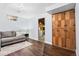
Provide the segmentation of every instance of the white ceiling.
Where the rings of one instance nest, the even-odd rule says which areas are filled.
[[[45,9],[47,7],[53,5],[53,3],[10,3],[6,4],[8,10],[8,7],[10,11],[11,10],[12,12],[16,12],[14,13],[20,16],[26,17],[27,18],[31,18],[40,14],[42,14],[46,12]]]

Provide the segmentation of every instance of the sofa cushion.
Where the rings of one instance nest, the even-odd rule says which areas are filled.
[[[27,38],[23,35],[19,35],[21,36],[16,36],[15,39],[18,39]]]
[[[12,31],[8,31],[6,32],[2,32],[2,38],[9,37],[14,37],[15,35],[16,34]]]
[[[13,41],[20,40],[23,38],[25,38],[25,36],[17,36],[15,37],[14,37],[2,38],[2,43]]]
[[[12,31],[12,35],[13,37],[16,36],[16,32],[14,31]]]
[[[7,38],[2,38],[2,43],[14,40],[14,37],[9,37]]]

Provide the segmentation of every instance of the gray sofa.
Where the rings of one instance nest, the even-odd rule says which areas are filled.
[[[0,32],[0,36],[1,46],[2,47],[6,45],[7,45],[19,42],[27,40],[25,39],[27,38],[23,35],[16,36],[16,32],[14,31],[7,31],[5,32]]]

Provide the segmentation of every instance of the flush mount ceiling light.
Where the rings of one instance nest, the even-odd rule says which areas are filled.
[[[20,13],[25,9],[24,5],[21,3],[20,3],[15,6],[18,8],[17,12]]]
[[[19,12],[19,13],[23,11],[24,10],[25,10],[24,4],[20,3],[19,4],[18,3],[16,7],[18,8],[17,12]]]
[[[20,9],[20,10],[25,9],[24,4],[22,3],[20,3],[15,6]]]
[[[14,3],[10,5],[12,6],[11,7],[17,10],[17,12],[21,12],[25,10],[25,7],[23,3]]]

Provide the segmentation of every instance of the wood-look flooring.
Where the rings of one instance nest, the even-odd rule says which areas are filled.
[[[27,40],[27,41],[32,43],[32,45],[17,51],[13,53],[6,55],[9,56],[75,56],[76,55],[74,51],[72,51],[64,49],[50,45],[49,44],[41,43],[41,42],[30,39]]]

